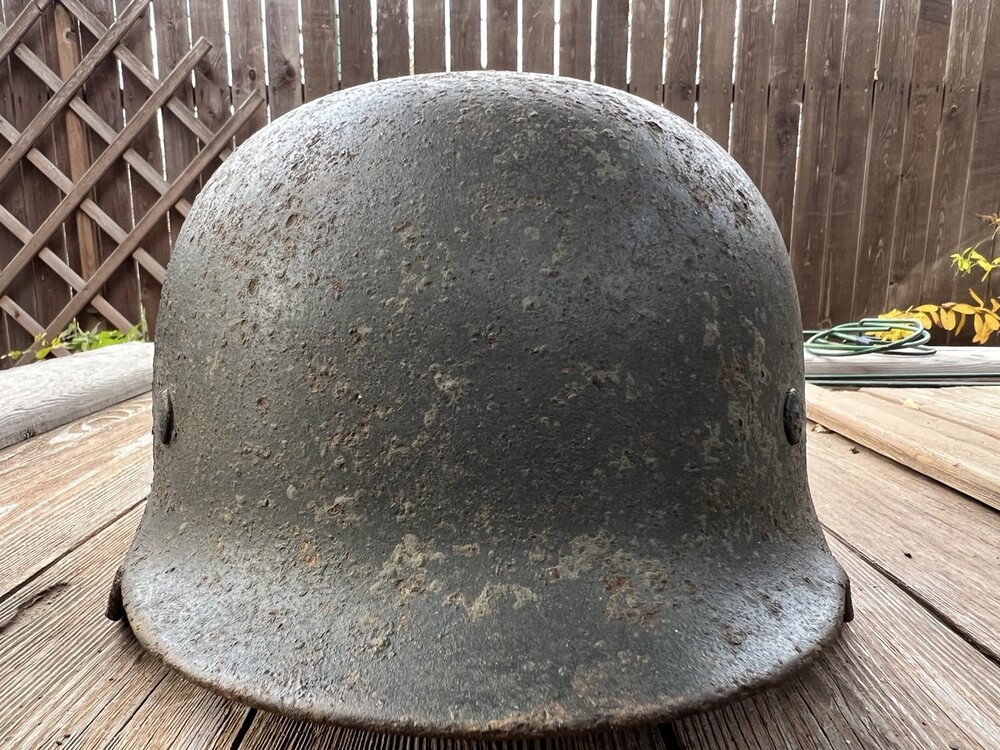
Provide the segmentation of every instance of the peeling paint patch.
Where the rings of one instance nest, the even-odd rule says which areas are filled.
[[[570,541],[571,554],[560,556],[558,565],[548,570],[547,575],[550,580],[577,579],[584,573],[594,570],[601,570],[601,584],[607,593],[606,614],[610,620],[625,620],[651,631],[659,629],[661,611],[669,602],[665,593],[669,582],[669,570],[662,560],[654,558],[641,558],[627,552],[611,550],[611,539],[602,533],[594,536],[581,535]]]
[[[376,655],[386,650],[390,644],[390,640],[393,630],[392,625],[381,620],[375,612],[367,611],[356,618],[350,625],[350,634],[352,643],[351,650],[356,656],[364,654],[371,655]]]
[[[353,689],[361,680],[362,675],[360,670],[355,669],[345,674],[341,681],[344,687],[349,690]]]
[[[438,420],[439,409],[438,404],[434,403],[423,415],[423,423],[425,427],[432,427]]]
[[[704,331],[702,343],[705,348],[713,347],[716,343],[720,334],[719,326],[717,321],[706,321]]]
[[[570,541],[571,554],[560,557],[559,562],[553,569],[557,574],[553,576],[550,570],[550,578],[576,580],[582,572],[586,572],[603,563],[607,556],[610,548],[610,539],[603,534],[593,536],[582,535],[576,537]]]
[[[487,584],[476,598],[471,603],[462,593],[453,593],[444,600],[447,604],[463,606],[471,621],[479,621],[495,611],[501,601],[507,597],[513,597],[513,609],[520,609],[531,602],[538,601],[537,593],[526,587],[518,584]]]
[[[376,592],[392,590],[396,591],[395,606],[402,606],[406,601],[414,596],[426,593],[440,591],[441,581],[429,579],[426,568],[430,562],[442,562],[446,556],[435,549],[433,541],[421,542],[415,534],[405,534],[401,543],[396,546],[388,559],[383,564],[381,572],[370,590]]]
[[[446,372],[439,364],[434,364],[430,366],[434,382],[439,391],[445,394],[447,403],[451,403],[458,400],[465,392],[469,383],[469,379],[456,376]]]

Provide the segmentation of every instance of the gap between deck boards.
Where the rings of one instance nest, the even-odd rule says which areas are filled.
[[[961,638],[994,665],[1000,668],[1000,655],[978,640],[960,624],[951,618],[898,576],[879,563],[857,546],[853,544],[839,533],[824,523],[822,525],[825,533],[833,537],[885,578],[891,582],[908,595],[929,614]]]

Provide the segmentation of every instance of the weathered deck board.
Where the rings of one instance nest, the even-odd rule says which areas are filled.
[[[1000,662],[1000,589],[995,581],[1000,568],[1000,514],[968,498],[866,448],[861,448],[837,434],[814,431],[809,434],[809,475],[813,498],[820,520],[838,538],[936,612]]]
[[[123,665],[145,657],[107,621],[103,622],[102,606],[119,560],[127,548],[141,513],[136,509],[77,548],[38,576],[27,581],[10,594],[0,598],[0,663],[4,664],[0,681],[0,723],[13,746],[32,747],[46,738],[63,739],[72,734],[73,706],[79,706],[84,713],[77,719],[86,724],[93,720],[89,710],[95,705],[86,699],[103,700],[116,691],[115,661],[124,656]]]
[[[103,611],[114,570],[131,541],[142,511],[136,508],[0,603],[0,660],[6,665],[0,678],[0,722],[12,747],[48,747],[57,742],[61,748],[104,747],[126,748],[209,747],[211,739],[225,735],[227,748],[237,733],[247,710],[184,681],[146,653],[123,626],[104,619]],[[32,675],[30,680],[18,680],[18,675]]]
[[[863,392],[881,399],[929,414],[941,419],[978,431],[1000,440],[1000,386],[996,387],[959,387],[943,392],[937,389],[915,388],[865,388]]]
[[[299,722],[242,707],[190,683],[145,653],[124,626],[104,620],[103,607],[113,572],[132,537],[141,512],[141,500],[119,507],[122,485],[113,472],[81,475],[63,468],[126,450],[113,465],[127,464],[134,499],[143,491],[150,469],[148,395],[0,452],[0,507],[14,506],[0,517],[0,545],[10,582],[0,593],[0,746],[80,748],[213,748],[229,750],[317,749],[358,750],[648,750],[864,748],[990,748],[1000,746],[1000,608],[994,582],[1000,574],[1000,514],[839,436],[816,431],[810,433],[810,475],[818,513],[834,536],[830,544],[851,575],[857,616],[841,638],[810,667],[777,688],[725,708],[664,727],[542,741],[487,743],[429,740],[371,733]],[[9,574],[6,567],[12,539],[27,528],[43,543],[33,563]],[[952,390],[967,412],[1000,405],[1000,396]],[[900,411],[912,424],[931,416],[864,393],[841,394]],[[44,542],[50,532],[61,542]],[[12,496],[15,485],[25,494]]]
[[[21,368],[0,372],[0,393],[4,394],[0,407],[0,449],[11,445],[150,390],[152,373],[153,344],[135,343],[100,349],[75,355],[75,359],[62,358],[36,363],[28,376]]]
[[[867,447],[996,508],[1000,509],[1000,441],[981,432],[907,407],[890,403],[863,392],[832,391],[809,385],[807,389],[807,402],[809,418]]]
[[[141,396],[130,401],[76,421],[64,427],[2,450],[0,454],[0,545],[3,563],[0,567],[0,596],[77,546],[94,533],[139,504],[147,494],[152,475],[150,459],[151,441],[150,398]]]
[[[845,357],[831,357],[806,352],[804,357],[807,376],[842,376],[849,374],[892,376],[899,379],[915,373],[938,376],[946,380],[950,375],[971,374],[982,380],[992,373],[1000,373],[1000,348],[977,346],[949,346],[940,349],[932,356],[888,356],[876,353],[856,355]]]

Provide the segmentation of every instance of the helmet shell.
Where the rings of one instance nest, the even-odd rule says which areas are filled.
[[[463,736],[531,735],[666,720],[741,696],[785,676],[833,638],[843,618],[846,578],[824,541],[810,498],[801,420],[791,389],[803,390],[801,324],[787,253],[769,210],[748,177],[722,149],[682,119],[625,93],[584,82],[520,74],[464,73],[393,79],[340,92],[299,107],[249,139],[219,168],[198,197],[176,243],[161,307],[154,375],[154,482],[141,526],[123,569],[122,594],[129,621],[142,644],[195,681],[245,702],[292,715],[376,729]]]

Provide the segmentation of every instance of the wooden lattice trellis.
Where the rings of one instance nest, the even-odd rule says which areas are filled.
[[[178,92],[212,46],[201,37],[159,81],[145,61],[122,42],[144,15],[151,0],[132,0],[108,26],[81,0],[28,0],[9,24],[0,23],[0,75],[27,70],[45,85],[49,98],[20,129],[0,111],[0,133],[11,145],[0,159],[0,182],[16,180],[20,169],[43,175],[58,191],[58,200],[34,229],[7,204],[0,202],[0,223],[21,245],[0,255],[0,308],[32,337],[51,338],[90,307],[115,327],[126,329],[134,322],[102,294],[102,289],[130,258],[158,285],[165,277],[163,252],[159,258],[139,245],[153,229],[163,227],[172,208],[183,218],[190,209],[190,196],[203,174],[228,154],[234,137],[265,101],[253,91],[213,133]],[[168,182],[152,154],[142,154],[131,146],[144,133],[147,140],[161,109],[190,132],[201,146]],[[69,288],[68,298],[47,321],[38,321],[21,306],[8,291],[39,262]],[[39,23],[55,29],[58,72],[23,41]],[[113,171],[118,179],[128,179],[131,207],[115,206],[116,219],[102,202],[101,182]],[[89,100],[104,86],[112,102],[119,101],[116,119],[114,103],[105,109],[112,117],[101,116]],[[99,81],[83,96],[82,88],[97,77],[112,55],[122,73]],[[28,346],[17,364],[32,361],[40,341]],[[85,33],[97,41],[81,56],[80,36]],[[62,237],[74,233],[73,266]],[[22,207],[30,206],[33,197],[25,186]],[[48,139],[49,148],[38,149],[39,139]],[[51,146],[57,132],[64,142]],[[118,86],[126,75],[131,86]],[[142,45],[142,27],[137,37]]]

